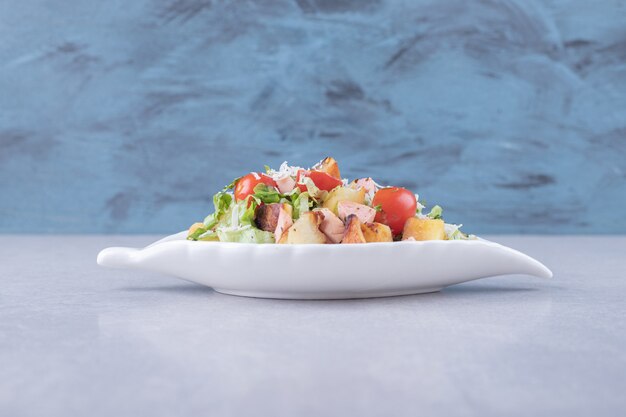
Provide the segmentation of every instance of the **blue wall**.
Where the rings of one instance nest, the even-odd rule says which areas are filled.
[[[626,231],[626,1],[407,1],[346,0],[244,1],[176,0],[44,1],[0,2],[0,232],[167,232],[179,230],[208,213],[210,195],[237,175],[286,161],[308,166],[330,153],[338,159],[346,177],[372,175],[381,183],[404,185],[417,191],[430,203],[442,204],[446,220],[465,224],[465,230],[478,233],[589,233]]]

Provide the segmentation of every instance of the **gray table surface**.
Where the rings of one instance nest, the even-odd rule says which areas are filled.
[[[103,269],[94,265],[97,251],[111,245],[142,246],[156,238],[149,236],[71,236],[25,237],[0,236],[0,416],[174,416],[178,415],[331,416],[434,416],[624,415],[626,384],[626,237],[522,237],[500,236],[493,239],[525,252],[546,263],[556,273],[552,281],[520,276],[495,277],[456,286],[434,294],[350,301],[287,301],[242,298],[218,294],[207,288],[155,274]]]

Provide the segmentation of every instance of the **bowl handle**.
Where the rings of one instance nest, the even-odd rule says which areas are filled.
[[[97,264],[102,266],[114,268],[126,268],[135,263],[135,255],[139,253],[139,249],[127,247],[110,247],[102,250],[97,257]]]

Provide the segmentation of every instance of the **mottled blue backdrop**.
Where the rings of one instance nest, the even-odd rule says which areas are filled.
[[[430,1],[336,0],[256,1],[167,0],[54,1],[28,0],[0,2],[0,232],[176,232],[208,213],[210,195],[237,175],[286,161],[308,166],[327,155],[335,155],[347,177],[371,175],[381,182],[415,188],[430,203],[442,204],[447,221],[463,223],[470,232],[585,233],[626,231],[626,1],[434,0]]]

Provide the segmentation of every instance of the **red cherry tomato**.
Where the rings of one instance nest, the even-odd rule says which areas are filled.
[[[324,172],[318,171],[309,171],[299,170],[297,176],[297,185],[303,193],[306,189],[306,185],[298,183],[302,177],[309,177],[318,188],[325,191],[330,191],[336,187],[341,185],[344,183],[340,180]]]
[[[381,206],[381,211],[377,212],[375,221],[381,223],[388,225],[391,229],[395,236],[402,232],[404,225],[408,218],[415,216],[416,213],[417,203],[415,196],[411,191],[400,187],[389,187],[380,189],[373,197],[372,206]]]
[[[277,188],[276,182],[270,177],[264,174],[256,173],[250,173],[239,179],[236,184],[234,192],[235,197],[236,201],[242,201],[250,195],[254,194],[254,190],[255,186],[261,183]]]

